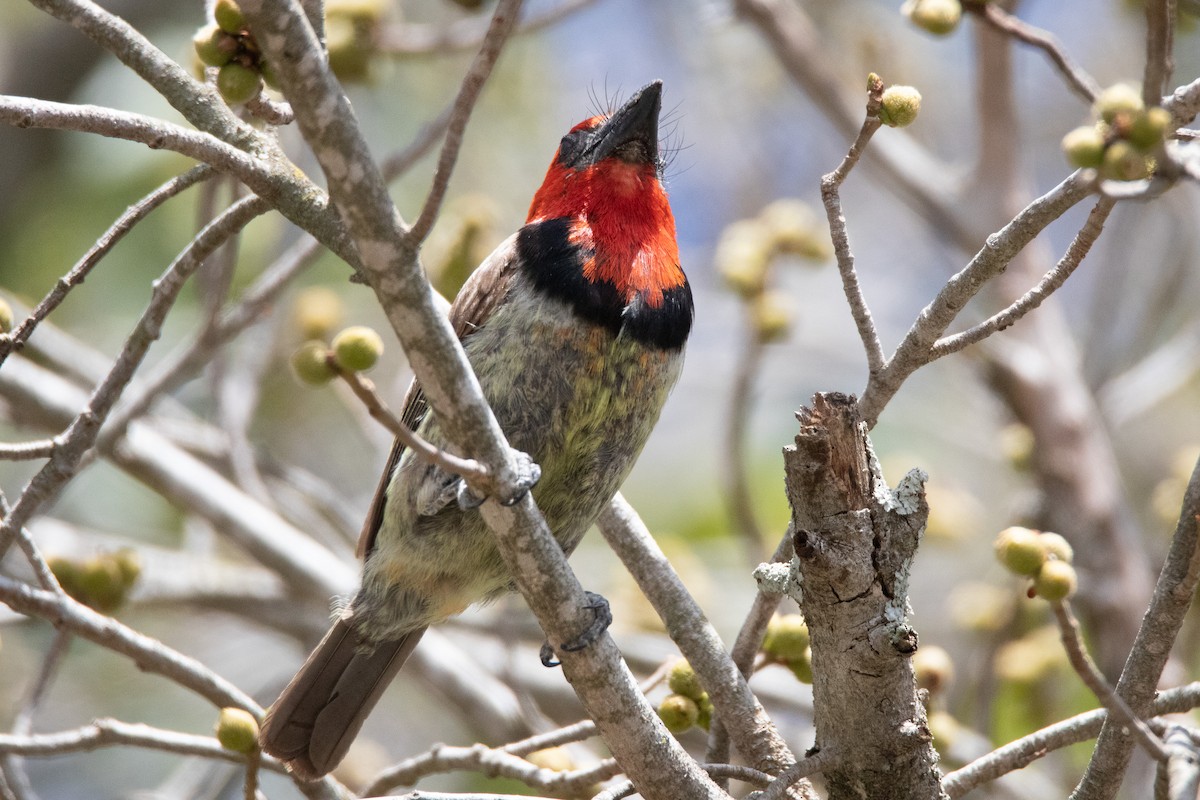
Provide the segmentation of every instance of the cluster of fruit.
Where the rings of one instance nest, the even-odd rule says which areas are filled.
[[[204,65],[217,68],[216,85],[223,98],[231,105],[240,105],[252,100],[260,93],[264,81],[273,88],[278,87],[269,64],[263,59],[256,41],[247,28],[243,14],[235,0],[218,0],[214,8],[214,22],[200,29],[193,37],[193,44],[197,56]]]
[[[995,553],[1001,564],[1015,574],[1034,579],[1030,593],[1052,602],[1065,600],[1075,593],[1077,586],[1077,576],[1072,564],[1073,550],[1065,538],[1056,533],[1038,531],[1027,528],[1014,526],[1006,529],[999,534],[994,543]]]
[[[712,722],[713,705],[690,664],[686,659],[679,659],[672,666],[668,674],[668,685],[671,691],[659,704],[658,714],[669,731],[677,735],[697,726],[708,731]]]
[[[1095,124],[1074,129],[1063,138],[1062,147],[1069,162],[1076,167],[1098,169],[1103,178],[1118,181],[1130,181],[1144,179],[1153,173],[1156,164],[1155,155],[1172,129],[1173,118],[1170,112],[1160,107],[1146,108],[1139,90],[1128,84],[1117,84],[1103,91],[1092,106],[1097,120]]]

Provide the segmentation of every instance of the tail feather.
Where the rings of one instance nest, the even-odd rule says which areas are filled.
[[[287,763],[294,773],[305,779],[316,779],[330,772],[343,758],[371,710],[421,638],[425,628],[415,630],[393,641],[369,642],[361,637],[348,619],[338,619],[270,709],[260,732],[260,744],[263,751]]]

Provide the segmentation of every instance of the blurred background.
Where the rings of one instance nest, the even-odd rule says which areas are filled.
[[[450,294],[463,271],[519,226],[562,133],[656,78],[664,81],[666,180],[698,315],[683,376],[625,491],[726,641],[731,643],[756,591],[749,570],[774,549],[788,521],[780,452],[796,433],[795,411],[817,391],[862,392],[866,364],[829,251],[817,183],[842,159],[852,136],[789,73],[755,21],[719,0],[531,2],[531,19],[572,6],[510,41],[472,117],[444,211],[423,257],[428,269]],[[1041,314],[1061,324],[1002,333],[1022,346],[975,347],[917,372],[886,409],[872,435],[889,483],[916,466],[928,471],[931,523],[911,583],[913,618],[923,646],[945,647],[957,675],[933,700],[947,730],[937,732],[948,767],[1094,703],[1065,665],[1045,610],[993,561],[991,541],[1004,526],[1054,521],[1061,474],[1095,469],[1094,450],[1055,449],[1067,462],[1047,467],[1051,436],[1017,397],[1014,376],[1057,363],[1039,386],[1062,401],[1116,470],[1098,490],[1124,565],[1082,558],[1086,619],[1103,667],[1115,678],[1128,625],[1103,622],[1122,605],[1135,625],[1175,523],[1184,484],[1200,449],[1200,340],[1197,187],[1182,184],[1160,199],[1118,206],[1092,255]],[[968,16],[952,35],[936,37],[911,25],[893,2],[796,3],[814,27],[822,60],[839,81],[824,88],[860,118],[867,72],[921,89],[922,115],[909,129],[880,131],[875,142],[952,207],[978,245],[1013,214],[990,193],[1018,191],[1027,202],[1071,174],[1058,144],[1066,132],[1089,121],[1089,109],[1035,50],[1012,49],[1012,115],[981,74],[979,24]],[[410,374],[369,289],[348,282],[348,267],[326,253],[304,272],[260,320],[156,411],[183,421],[197,418],[242,439],[271,480],[261,490],[303,520],[352,563],[352,544],[386,455],[389,437],[341,390],[301,387],[287,368],[311,304],[320,299],[343,324],[369,324],[384,333],[387,353],[372,377],[397,405]],[[91,464],[32,528],[46,551],[75,557],[129,546],[140,553],[143,574],[120,619],[203,662],[266,703],[291,675],[324,622],[319,602],[305,604],[308,623],[283,622],[246,604],[188,595],[177,574],[201,563],[232,568],[248,561],[215,531],[101,459]],[[83,134],[0,128],[0,290],[20,309],[36,303],[126,207],[192,164],[180,156]],[[408,147],[451,101],[471,56],[492,3],[399,0],[375,10],[376,51],[348,67],[348,92],[375,152],[382,158]],[[947,278],[968,261],[960,240],[915,205],[905,187],[867,158],[841,193],[861,282],[888,352]],[[181,195],[137,227],[49,319],[78,360],[112,358],[147,301],[151,282],[189,240],[207,203],[225,203],[229,188]],[[0,92],[66,102],[98,104],[183,122],[150,88],[76,31],[16,0],[0,0]],[[93,645],[75,641],[34,728],[54,732],[103,715],[204,734],[216,715],[203,701]],[[239,794],[237,771],[124,748],[25,763],[41,798],[219,797]],[[568,687],[532,657],[541,638],[519,598],[470,613],[444,631],[473,660],[512,685],[533,727],[578,718]],[[1032,0],[1015,9],[1020,18],[1051,31],[1101,86],[1142,78],[1144,19],[1136,1]],[[408,670],[371,720],[347,767],[362,776],[439,741],[464,745],[490,735]],[[781,198],[808,204],[783,206],[791,224],[812,234],[808,255],[783,254],[770,263],[771,331],[764,336],[761,309],[733,290],[718,246],[731,223],[755,218]],[[599,537],[591,535],[572,560],[585,585],[614,601],[616,637],[641,675],[674,653],[648,606]],[[9,725],[55,635],[50,626],[0,610],[0,727]],[[201,3],[106,3],[182,64],[192,64],[191,37],[206,18]],[[229,281],[236,298],[299,234],[270,214],[247,228]],[[1052,757],[977,796],[1059,797],[1073,786],[1090,746]],[[754,677],[797,753],[812,744],[805,688],[780,666]],[[731,413],[739,380],[747,402],[739,447],[760,539],[747,544],[728,492]],[[145,369],[164,362],[204,321],[212,284],[201,274],[174,311]],[[1084,202],[1050,227],[1034,247],[1026,288],[1062,254],[1091,206]],[[436,146],[392,185],[402,215],[415,218],[430,181]],[[1177,84],[1200,75],[1200,34],[1186,13],[1176,43]],[[1000,183],[980,156],[995,125],[1018,156]],[[41,462],[2,462],[0,484],[11,499]],[[456,776],[422,782],[422,788],[518,789],[499,781]],[[1174,667],[1173,682],[1195,676],[1197,629],[1191,626]],[[12,442],[44,435],[9,407],[2,435]],[[1092,526],[1062,531],[1080,549],[1113,550]],[[966,311],[966,322],[1003,308],[1004,291],[992,291]],[[320,174],[291,128],[279,134],[308,175]],[[300,796],[273,776],[263,786],[271,797]],[[499,626],[521,644],[505,648],[491,636]],[[702,751],[704,738],[693,731],[682,738]]]

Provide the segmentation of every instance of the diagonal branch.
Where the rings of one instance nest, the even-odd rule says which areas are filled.
[[[267,203],[254,196],[241,201],[230,208],[200,232],[155,283],[151,299],[104,380],[94,390],[86,406],[64,433],[61,446],[57,447],[47,463],[26,485],[0,528],[0,558],[5,553],[16,531],[26,524],[41,506],[53,499],[78,469],[85,453],[92,447],[103,423],[145,357],[151,345],[160,336],[162,324],[187,280],[213,251],[252,220],[269,209]]]
[[[1100,92],[1099,84],[1079,65],[1068,54],[1060,41],[1052,34],[1034,26],[1009,13],[995,3],[984,0],[971,0],[963,3],[964,10],[974,14],[991,27],[1024,43],[1039,49],[1049,58],[1072,90],[1090,104],[1094,101]]]

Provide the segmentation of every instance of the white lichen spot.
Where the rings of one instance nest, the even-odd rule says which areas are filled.
[[[336,148],[328,148],[323,152],[322,165],[332,182],[340,182],[344,180],[348,171],[348,166],[344,156]]]
[[[919,510],[925,482],[928,480],[928,475],[923,469],[915,468],[907,473],[894,490],[887,490],[886,485],[881,483],[883,490],[883,495],[879,498],[885,510],[894,511],[903,516],[911,515]]]
[[[791,588],[792,580],[792,571],[789,564],[783,563],[761,563],[753,572],[753,576],[757,581],[760,591],[769,594],[783,595],[788,593]]]
[[[903,737],[917,737],[921,735],[921,728],[915,720],[906,720],[900,725],[899,732]]]

